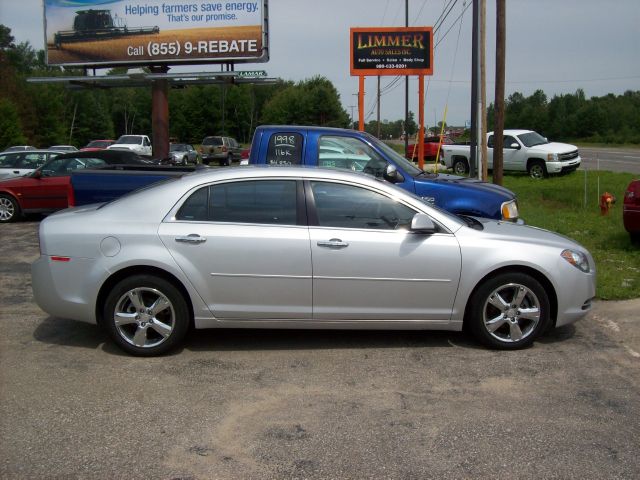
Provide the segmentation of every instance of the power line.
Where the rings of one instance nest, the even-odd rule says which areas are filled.
[[[434,50],[444,39],[450,31],[461,18],[467,10],[472,4],[472,2],[469,2],[469,3],[463,10],[460,14],[454,21],[447,31],[445,33],[437,42],[434,46]]]

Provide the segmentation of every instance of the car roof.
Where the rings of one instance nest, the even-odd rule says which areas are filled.
[[[126,163],[137,164],[144,164],[148,166],[149,162],[138,155],[134,152],[125,150],[99,150],[95,151],[88,151],[66,152],[57,156],[57,159],[76,158],[97,158],[105,161],[111,164],[122,164]]]
[[[19,150],[1,151],[0,154],[36,154],[43,153],[41,154],[48,153],[46,154],[57,153],[70,153],[68,152],[64,152],[59,150],[43,149],[30,149],[28,150]]]
[[[531,131],[533,130],[518,129],[505,129],[503,133],[505,135],[519,135],[529,133],[533,132]],[[494,134],[494,132],[489,132],[489,134]]]
[[[390,183],[367,174],[331,168],[323,168],[307,166],[292,166],[249,165],[219,169],[203,168],[167,182],[161,182],[144,189],[132,193],[113,201],[113,205],[126,203],[126,209],[129,215],[148,214],[163,217],[173,206],[176,200],[187,192],[210,183],[239,180],[262,180],[272,178],[281,179],[289,177],[293,179],[299,179],[340,181],[384,191],[413,205],[420,210],[432,210],[431,207],[414,195]],[[450,214],[435,210],[430,213],[452,231],[460,227],[463,223],[452,219]],[[117,215],[121,207],[117,207],[112,214]],[[149,210],[149,205],[154,205],[153,209]]]

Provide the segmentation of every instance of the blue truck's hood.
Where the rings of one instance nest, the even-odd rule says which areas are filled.
[[[515,198],[514,193],[505,187],[491,183],[481,181],[475,178],[463,177],[447,174],[427,174],[423,176],[414,177],[417,182],[426,179],[432,182],[447,184],[452,184],[462,188],[479,189],[491,192],[498,192],[509,198]]]

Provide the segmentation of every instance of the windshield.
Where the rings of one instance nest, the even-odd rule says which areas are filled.
[[[114,143],[119,144],[142,144],[142,137],[138,136],[126,135],[121,137]]]
[[[203,141],[202,145],[208,145],[219,146],[223,144],[222,137],[206,137]]]
[[[521,141],[526,147],[530,147],[549,143],[548,140],[536,132],[529,132],[529,133],[518,135],[518,137]]]
[[[107,140],[96,140],[94,141],[89,142],[85,148],[105,148],[115,142]]]
[[[390,157],[391,157],[396,164],[409,175],[414,176],[423,173],[421,170],[412,163],[406,159],[389,146],[375,137],[369,134],[366,134],[368,140],[373,144],[383,151]]]
[[[185,151],[187,150],[187,146],[184,144],[173,144],[171,145],[170,146],[170,151],[174,152],[175,151]]]

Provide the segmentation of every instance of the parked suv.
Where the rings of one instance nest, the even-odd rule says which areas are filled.
[[[203,163],[208,164],[212,161],[217,161],[221,165],[230,165],[234,161],[240,161],[242,149],[236,140],[232,137],[218,136],[208,136],[203,139],[201,146],[201,154]]]

